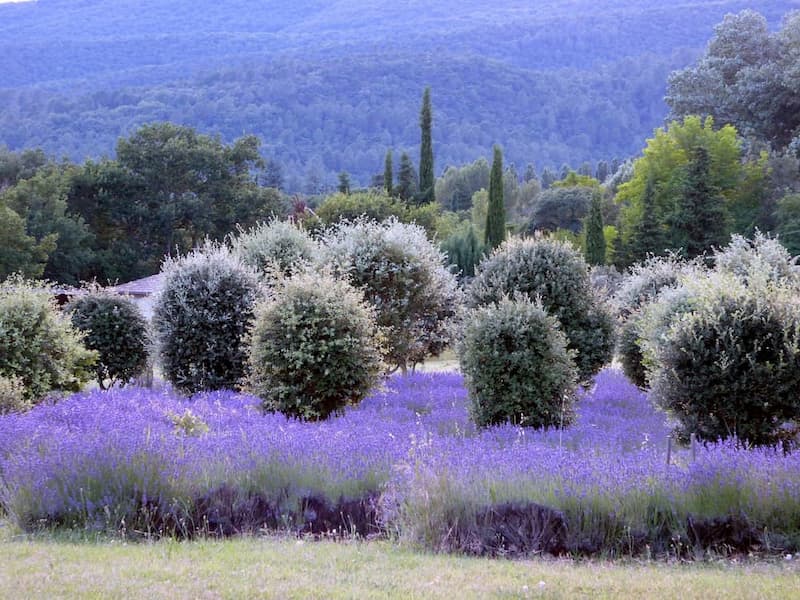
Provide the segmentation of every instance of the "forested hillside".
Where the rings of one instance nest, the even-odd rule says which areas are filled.
[[[0,6],[0,142],[13,150],[34,146],[75,160],[112,154],[116,140],[148,122],[168,120],[218,134],[227,142],[250,132],[263,139],[263,153],[282,165],[288,190],[304,190],[310,181],[332,185],[339,170],[350,171],[355,183],[366,184],[381,168],[386,149],[414,151],[419,141],[417,114],[422,88],[431,85],[434,110],[434,146],[437,175],[449,164],[459,165],[488,154],[494,142],[502,143],[508,163],[554,166],[634,154],[668,112],[663,100],[668,72],[694,61],[724,14],[750,7],[764,14],[774,28],[787,11],[800,7],[798,0],[691,0],[671,4],[647,0],[553,0],[533,3],[436,0],[373,4],[364,0],[273,2],[192,2],[188,0],[43,0]]]

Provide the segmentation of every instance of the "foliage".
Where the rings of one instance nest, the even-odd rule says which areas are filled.
[[[250,338],[250,387],[263,401],[264,408],[271,412],[276,411],[305,420],[324,420],[343,411],[346,406],[356,404],[378,383],[382,372],[380,333],[376,325],[374,308],[366,304],[361,293],[345,282],[334,278],[328,274],[299,274],[284,281],[273,297],[259,309]]]
[[[715,130],[713,119],[690,116],[680,122],[674,121],[665,129],[657,129],[654,137],[648,140],[642,156],[634,162],[633,178],[619,186],[615,200],[620,207],[621,245],[629,250],[634,234],[642,227],[641,222],[645,217],[644,204],[648,185],[653,185],[652,210],[647,216],[654,215],[658,228],[665,232],[664,247],[676,250],[687,245],[686,228],[688,218],[682,205],[686,196],[688,175],[696,148],[703,147],[708,153],[708,177],[703,177],[703,184],[719,193],[723,200],[723,217],[718,220],[725,224],[724,234],[730,233],[730,207],[742,205],[742,194],[750,193],[750,177],[761,177],[759,170],[744,169],[741,159],[741,143],[734,128],[730,124]],[[638,256],[627,252],[628,264],[644,259],[646,255]],[[716,224],[713,239],[718,243],[723,242]],[[700,167],[695,161],[694,168]]]
[[[27,239],[10,240],[21,245],[7,249],[13,254],[21,252],[36,260],[46,252],[46,261],[42,274],[45,278],[75,285],[93,274],[94,255],[92,249],[93,234],[82,217],[74,213],[68,205],[67,197],[70,179],[76,170],[72,165],[46,164],[28,179],[24,179],[0,193],[0,206],[5,205],[16,213],[25,222],[25,236],[36,241],[33,245]]]
[[[508,422],[537,428],[546,427],[563,427],[571,422],[576,379],[572,358],[566,348],[567,341],[556,320],[548,314],[542,306],[525,297],[513,301],[505,297],[497,303],[478,308],[469,315],[458,348],[459,360],[471,401],[470,412],[479,426],[494,425]]]
[[[475,274],[475,268],[484,256],[484,247],[475,231],[474,226],[470,223],[465,223],[463,227],[453,233],[441,243],[442,250],[447,254],[450,264],[456,267],[458,272],[462,278],[472,278]]]
[[[536,204],[528,227],[528,231],[554,231],[558,229],[565,229],[577,234],[583,229],[584,221],[589,211],[593,194],[592,188],[586,187],[572,187],[560,188],[552,187],[541,193]]]
[[[480,190],[486,190],[489,186],[490,172],[491,168],[487,160],[482,157],[473,162],[460,167],[448,166],[442,175],[436,181],[436,199],[446,210],[457,211],[469,210],[472,205],[473,195]]]
[[[75,297],[68,305],[66,309],[70,315],[73,326],[84,334],[84,343],[87,348],[96,352],[98,357],[95,367],[95,377],[102,390],[117,384],[125,385],[146,368],[148,360],[149,335],[147,322],[138,307],[128,298],[106,292],[99,288],[89,287],[86,292]]]
[[[606,258],[606,245],[601,205],[602,197],[599,190],[593,193],[589,213],[584,227],[586,236],[586,247],[585,252],[587,263],[591,265],[604,265]]]
[[[341,222],[323,234],[319,262],[330,267],[334,273],[343,277],[360,290],[377,311],[378,324],[386,330],[388,341],[386,361],[390,366],[403,369],[421,362],[429,355],[438,355],[449,343],[451,322],[455,316],[459,295],[455,276],[445,267],[445,255],[430,242],[421,227],[390,219],[382,224],[362,219],[352,222]]]
[[[635,385],[640,388],[646,388],[648,383],[647,372],[642,353],[641,344],[642,312],[638,311],[630,315],[621,325],[618,340],[618,351],[620,363],[625,376]]]
[[[716,271],[733,275],[745,283],[764,281],[775,282],[794,287],[800,287],[800,268],[797,257],[793,257],[781,243],[778,239],[769,236],[757,231],[752,240],[738,235],[732,236],[732,240],[726,247],[716,250],[713,255],[714,267]]]
[[[249,230],[241,230],[231,241],[234,251],[243,263],[260,274],[263,282],[270,283],[278,276],[290,276],[311,262],[316,251],[317,244],[306,231],[293,222],[275,218],[267,222],[261,223]]]
[[[435,201],[435,182],[433,152],[432,141],[432,113],[430,93],[430,87],[426,87],[423,96],[423,100],[420,115],[420,126],[421,132],[419,178],[419,194],[415,199],[416,203],[423,204]]]
[[[78,391],[91,377],[92,367],[97,357],[96,353],[85,348],[83,344],[83,337],[72,325],[68,316],[59,311],[55,301],[53,288],[46,283],[27,280],[19,276],[13,276],[0,283],[0,377],[18,380],[23,387],[23,396],[26,402],[38,403],[51,391]]]
[[[392,150],[388,149],[386,154],[384,164],[383,186],[387,196],[391,196],[393,193],[393,157]]]
[[[682,273],[690,274],[695,265],[682,261],[675,253],[665,256],[651,256],[641,263],[637,263],[630,268],[615,294],[614,301],[618,314],[624,319],[634,313],[644,305],[655,300],[662,288],[680,285]]]
[[[8,377],[0,375],[0,416],[14,412],[23,412],[32,408],[33,404],[30,400],[25,397],[25,391],[24,386],[19,377],[12,376]]]
[[[710,169],[710,159],[708,151],[699,145],[692,154],[683,183],[681,198],[674,224],[674,235],[683,242],[681,247],[688,258],[696,258],[702,255],[711,248],[721,245],[726,241],[726,230],[724,201],[719,192],[709,181]]]
[[[800,127],[800,106],[797,99],[800,82],[800,72],[797,61],[800,56],[800,13],[796,11],[786,15],[780,30],[772,33],[766,18],[753,10],[745,10],[736,14],[728,14],[715,29],[715,34],[704,53],[694,66],[675,72],[670,76],[666,100],[674,116],[678,117],[693,114],[712,116],[721,123],[731,124],[741,131],[772,143],[779,148],[787,146]]]
[[[570,244],[545,238],[529,239],[511,238],[480,264],[468,292],[468,303],[475,307],[499,302],[504,296],[523,294],[534,300],[539,296],[545,309],[559,321],[568,341],[568,349],[575,351],[579,377],[584,382],[610,360],[613,352],[613,318],[604,303],[597,297],[590,284],[587,266],[581,255]]]
[[[49,236],[39,242],[27,234],[24,220],[13,210],[0,201],[0,280],[4,279],[13,273],[20,273],[27,277],[41,277],[47,262],[48,254],[55,249],[56,241],[55,236]]]
[[[785,196],[779,200],[777,207],[777,217],[779,224],[777,229],[781,241],[785,246],[791,255],[795,256],[800,254],[800,194],[791,194]]]
[[[153,326],[164,376],[178,389],[190,392],[238,387],[244,375],[246,354],[243,338],[253,319],[254,305],[259,295],[257,275],[226,247],[212,242],[207,242],[183,257],[167,258],[163,267],[164,280],[154,308]]]
[[[489,184],[488,206],[484,242],[486,248],[489,252],[499,246],[506,239],[506,217],[502,176],[503,172],[502,157],[502,152],[499,146],[495,146]]]
[[[401,200],[408,201],[415,197],[419,190],[419,186],[417,173],[412,164],[409,155],[404,152],[401,156],[398,174],[398,181],[396,186],[393,191]]]
[[[784,424],[797,418],[800,407],[800,308],[793,290],[773,284],[745,284],[732,276],[718,275],[708,280],[702,288],[696,290],[691,312],[673,321],[657,353],[658,368],[653,377],[652,394],[659,405],[673,412],[680,421],[679,433],[685,440],[693,432],[702,440],[714,441],[733,437],[754,445],[772,445],[786,438]]]

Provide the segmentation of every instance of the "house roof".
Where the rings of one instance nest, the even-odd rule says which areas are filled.
[[[150,296],[159,290],[163,281],[163,274],[159,273],[151,276],[114,286],[107,288],[111,292],[124,295],[137,296]]]

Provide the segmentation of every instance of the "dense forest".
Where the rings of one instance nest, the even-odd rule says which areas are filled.
[[[492,3],[444,0],[382,4],[362,1],[232,2],[64,0],[0,4],[0,143],[12,150],[35,147],[76,161],[112,155],[117,140],[149,122],[172,121],[231,142],[247,133],[262,139],[261,154],[282,166],[285,190],[315,193],[334,186],[338,172],[348,171],[355,185],[367,185],[381,169],[386,149],[415,154],[418,142],[417,112],[421,89],[431,86],[435,108],[434,129],[436,172],[489,155],[493,143],[503,144],[506,164],[552,166],[632,156],[668,113],[663,100],[668,74],[696,60],[723,14],[750,7],[762,13],[774,30],[786,12],[800,6],[796,0],[688,1],[673,5],[655,1],[611,0],[601,3],[586,0],[546,1],[523,6],[509,0]]]

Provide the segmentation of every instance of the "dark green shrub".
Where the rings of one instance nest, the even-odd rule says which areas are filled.
[[[385,360],[392,367],[402,369],[423,361],[427,356],[438,355],[448,346],[452,335],[452,325],[460,297],[456,278],[445,265],[445,256],[427,237],[424,230],[417,225],[400,223],[392,218],[381,224],[362,219],[353,222],[342,222],[323,235],[319,262],[336,275],[346,279],[363,293],[365,298],[375,307],[379,326],[386,330],[388,341]]]
[[[275,219],[266,223],[260,224],[250,230],[240,232],[232,241],[234,251],[241,259],[244,264],[259,272],[265,282],[272,284],[276,276],[290,276],[310,263],[317,249],[317,245],[308,233],[292,222]]]
[[[345,406],[357,403],[377,384],[383,371],[380,341],[373,308],[365,302],[361,293],[347,283],[325,273],[319,274],[304,273],[282,281],[274,296],[259,307],[253,330],[250,336],[250,387],[262,400],[265,409],[308,420],[321,420],[341,411]]]
[[[164,375],[171,383],[184,392],[230,388],[237,388],[244,375],[247,354],[243,339],[252,321],[255,303],[259,295],[258,276],[225,247],[209,242],[182,258],[166,260],[163,267],[164,284],[154,306],[153,325]]]
[[[89,289],[87,294],[75,298],[67,307],[74,327],[84,333],[84,342],[87,348],[98,352],[98,359],[95,365],[95,375],[100,388],[105,389],[115,384],[126,384],[146,368],[148,360],[149,337],[147,322],[139,309],[130,299],[105,292],[100,289]]]
[[[467,319],[462,338],[458,345],[459,360],[471,401],[471,414],[478,425],[490,425],[508,422],[534,427],[548,427],[566,425],[572,420],[572,408],[576,383],[574,365],[563,334],[556,319],[548,314],[540,304],[521,296],[515,301],[504,298],[495,303],[472,310]]]
[[[568,341],[568,348],[574,351],[580,380],[587,380],[611,360],[614,346],[614,321],[609,309],[592,288],[586,263],[580,253],[567,243],[546,238],[526,239],[513,238],[504,243],[489,257],[480,264],[468,292],[468,303],[474,307],[500,302],[503,297],[523,294],[531,299],[540,298],[544,308],[559,321]]]
[[[29,281],[15,275],[0,283],[0,376],[21,383],[25,402],[36,403],[51,391],[78,391],[91,377],[93,365],[98,355],[84,347],[82,334],[73,327],[68,316],[58,309],[52,288],[46,283]]]
[[[653,379],[652,394],[657,403],[674,413],[680,422],[679,434],[685,439],[693,432],[701,439],[711,441],[733,437],[754,445],[774,444],[783,438],[784,425],[800,416],[800,305],[793,290],[775,285],[746,285],[734,277],[717,275],[694,290],[692,310],[671,322],[668,332],[656,350],[657,367]]]
[[[628,316],[621,326],[618,341],[618,352],[623,371],[628,379],[638,387],[643,388],[647,387],[647,372],[643,360],[643,356],[640,344],[641,332],[641,323],[642,317],[639,311]]]

